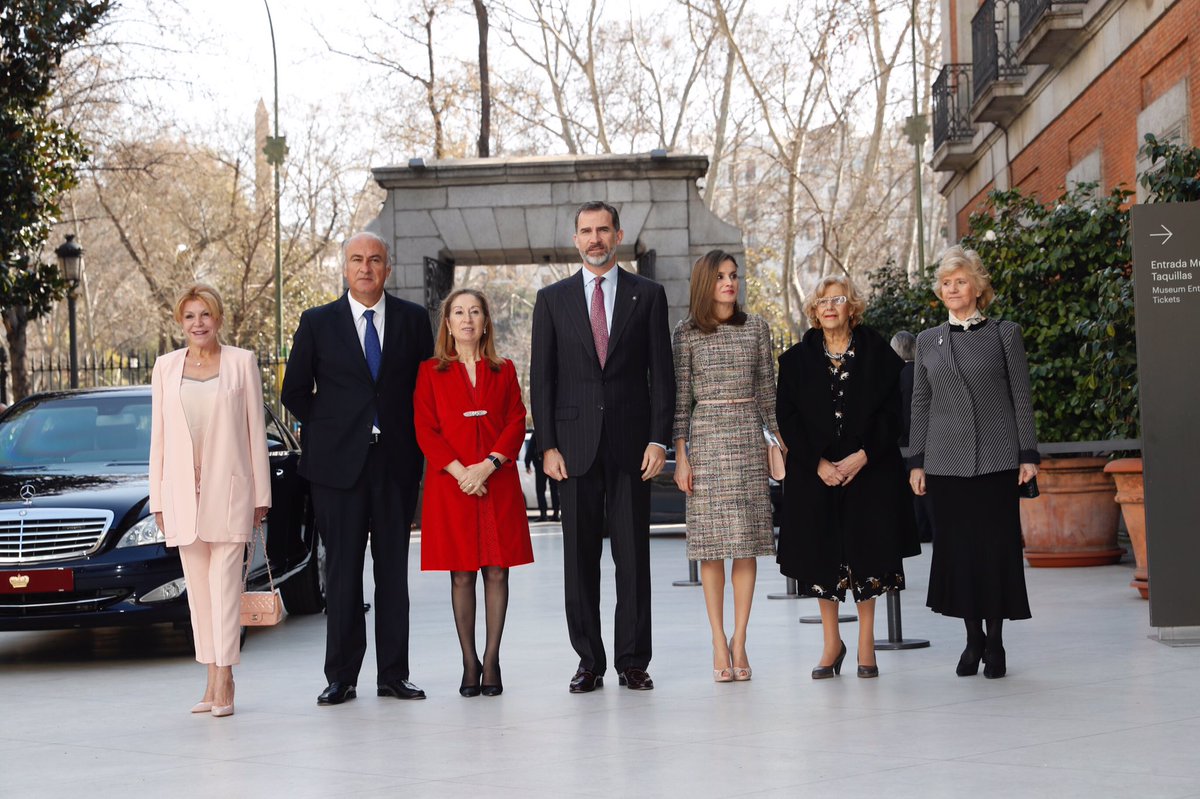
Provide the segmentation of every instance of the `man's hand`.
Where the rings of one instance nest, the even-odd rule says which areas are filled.
[[[924,468],[915,468],[910,471],[910,476],[909,480],[910,486],[914,494],[918,496],[923,496],[926,492],[926,477]]]
[[[558,481],[565,481],[568,477],[565,462],[562,455],[556,448],[548,449],[543,452],[543,471],[550,477]]]
[[[649,444],[646,448],[641,466],[642,470],[642,474],[641,479],[644,481],[652,479],[660,473],[665,465],[666,455],[665,450],[660,446],[656,444]]]

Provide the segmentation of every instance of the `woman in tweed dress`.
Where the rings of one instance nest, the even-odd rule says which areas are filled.
[[[839,631],[838,606],[850,593],[857,604],[858,620],[857,676],[870,679],[879,675],[875,654],[874,619],[877,596],[904,587],[902,561],[906,542],[916,534],[899,445],[901,405],[899,378],[903,363],[880,334],[860,323],[866,305],[846,276],[823,277],[803,306],[811,329],[779,358],[778,422],[789,450],[778,558],[782,573],[798,581],[800,593],[819,598],[823,635],[823,656],[811,673],[814,680],[837,676],[847,651]]]
[[[994,297],[988,276],[976,252],[955,245],[945,253],[935,274],[933,289],[949,311],[948,322],[920,333],[917,342],[910,435],[910,484],[915,494],[930,496],[937,539],[932,560],[927,604],[936,612],[964,619],[968,640],[955,672],[960,676],[975,675],[982,658],[985,678],[999,678],[1006,674],[1006,658],[1002,640],[1002,620],[1031,617],[1023,571],[1018,488],[1036,476],[1039,463],[1026,360],[1019,326],[1011,322],[985,319],[982,312]]]
[[[746,650],[747,629],[756,576],[757,557],[775,554],[763,426],[776,435],[774,378],[769,325],[761,318],[739,309],[737,263],[729,253],[714,249],[698,260],[692,272],[689,316],[674,329],[673,342],[677,397],[673,436],[676,450],[675,482],[686,494],[687,558],[699,561],[705,601],[713,639],[713,673],[715,682],[748,681],[752,673]],[[735,616],[733,638],[726,639],[723,617],[725,577],[724,559],[733,559],[731,571]]]

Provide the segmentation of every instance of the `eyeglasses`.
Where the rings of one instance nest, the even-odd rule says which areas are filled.
[[[816,301],[816,305],[819,307],[830,307],[841,306],[848,302],[848,298],[844,295],[832,296],[834,297],[821,298]]]

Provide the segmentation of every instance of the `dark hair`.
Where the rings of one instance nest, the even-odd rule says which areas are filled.
[[[585,212],[606,211],[610,214],[610,216],[614,230],[621,230],[619,212],[615,207],[603,201],[588,201],[579,206],[575,214],[574,221],[575,230],[578,231],[578,224],[580,215]]]
[[[735,300],[732,316],[725,320],[718,319],[715,314],[715,302],[713,297],[719,270],[723,263],[730,262],[738,269],[737,260],[730,254],[722,250],[714,249],[705,254],[694,264],[690,284],[689,318],[694,327],[707,334],[715,332],[720,324],[725,323],[739,326],[744,324],[747,317]]]

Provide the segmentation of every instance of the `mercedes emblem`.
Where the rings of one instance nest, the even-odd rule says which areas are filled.
[[[31,505],[33,501],[33,498],[36,492],[34,485],[28,483],[21,486],[20,491],[20,495],[23,500],[25,505]]]

